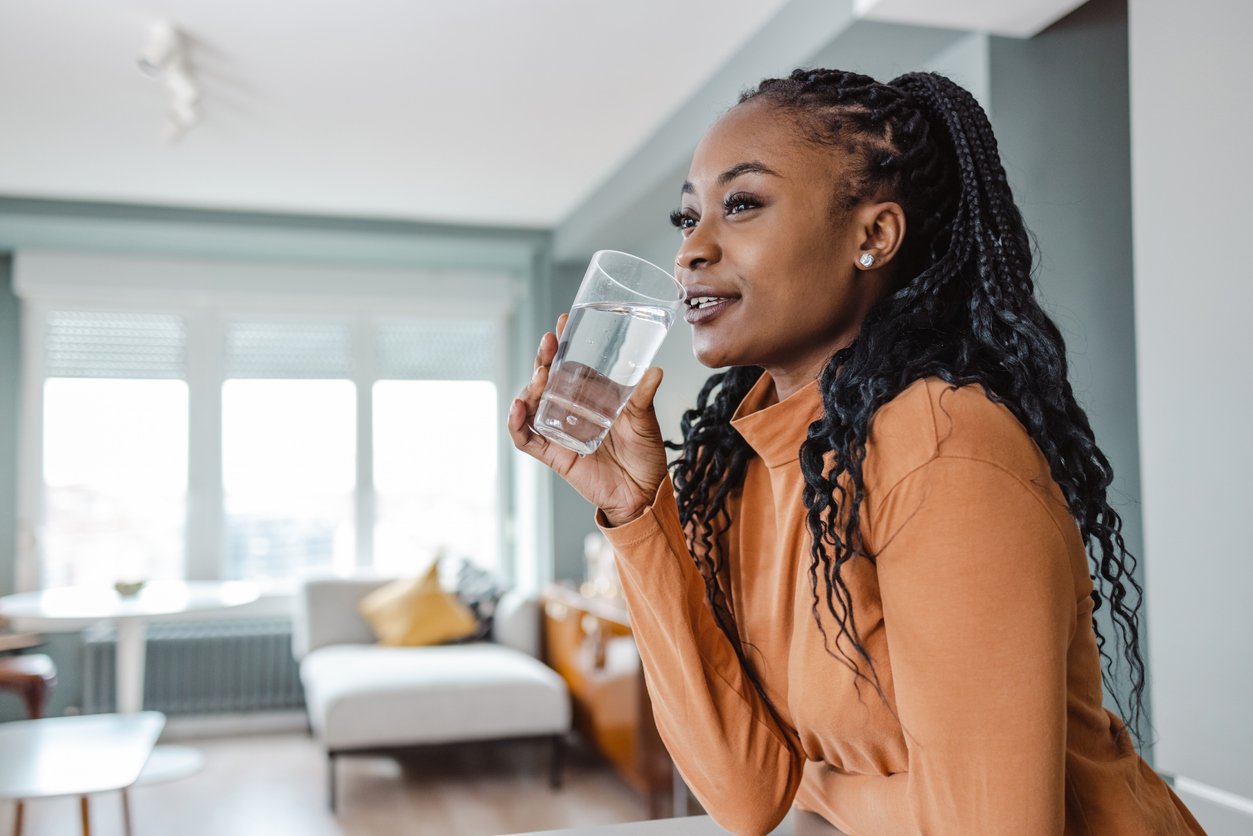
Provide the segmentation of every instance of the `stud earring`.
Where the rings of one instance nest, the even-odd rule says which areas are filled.
[[[875,262],[875,258],[873,254],[869,252],[863,252],[860,257],[859,262],[864,268],[870,268]]]

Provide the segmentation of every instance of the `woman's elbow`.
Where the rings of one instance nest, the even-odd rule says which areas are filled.
[[[765,836],[775,830],[788,813],[791,805],[754,805],[746,804],[742,798],[737,798],[734,802],[720,808],[715,805],[706,806],[706,810],[717,824],[725,830],[738,836]]]
[[[772,832],[789,812],[799,784],[800,771],[789,766],[773,772],[773,777],[763,773],[748,779],[742,775],[712,782],[702,781],[692,787],[692,791],[707,812],[719,826],[738,836],[755,836]]]

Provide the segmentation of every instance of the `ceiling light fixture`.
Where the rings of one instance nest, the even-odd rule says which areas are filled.
[[[199,121],[198,103],[200,98],[200,92],[187,58],[187,38],[174,25],[160,20],[150,27],[149,38],[138,59],[139,70],[149,78],[162,82],[170,98],[170,107],[165,129],[165,137],[168,142],[176,142]]]

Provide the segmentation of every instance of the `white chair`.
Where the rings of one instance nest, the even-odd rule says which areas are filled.
[[[537,739],[551,742],[550,784],[560,786],[565,738],[571,727],[570,698],[563,678],[539,660],[541,626],[538,599],[515,591],[506,592],[497,604],[490,641],[420,647],[394,647],[378,645],[369,627],[356,610],[357,601],[389,579],[320,579],[304,582],[293,624],[293,653],[299,664],[312,733],[324,745],[328,758],[328,802],[333,811],[336,805],[335,760],[342,755],[391,753],[415,747],[471,741]]]

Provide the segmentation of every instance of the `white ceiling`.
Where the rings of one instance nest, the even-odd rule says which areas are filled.
[[[612,3],[585,0],[150,0],[62,0],[0,4],[0,195],[541,227],[558,222],[727,60],[787,0],[622,0]],[[159,84],[142,76],[135,63],[153,20],[170,20],[193,38],[191,59],[203,91],[202,122],[175,145],[161,138],[167,100]]]

